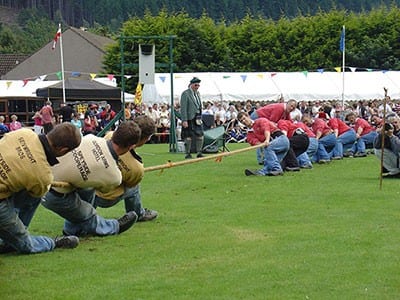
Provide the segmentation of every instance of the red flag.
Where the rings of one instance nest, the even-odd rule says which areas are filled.
[[[61,26],[60,26],[54,38],[53,43],[52,50],[54,50],[56,46],[58,40],[61,36]]]

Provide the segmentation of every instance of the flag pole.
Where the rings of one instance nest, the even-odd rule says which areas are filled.
[[[345,82],[345,25],[343,25],[342,32],[341,41],[342,59],[342,109],[343,115],[345,110],[344,104],[344,100]]]
[[[62,83],[63,99],[63,103],[66,103],[65,86],[64,69],[63,49],[62,38],[61,27],[61,23],[59,23],[59,27],[60,37],[59,36],[60,42],[60,49],[61,67],[61,73]]]

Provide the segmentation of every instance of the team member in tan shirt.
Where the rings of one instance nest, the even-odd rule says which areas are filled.
[[[96,210],[91,204],[90,197],[94,197],[93,189],[106,193],[112,191],[121,184],[122,176],[117,163],[119,157],[131,150],[140,138],[141,131],[138,125],[132,121],[127,121],[120,124],[118,128],[114,131],[110,140],[90,134],[83,137],[80,146],[60,159],[61,164],[52,168],[55,180],[70,183],[72,187],[66,188],[53,188],[42,198],[42,204],[65,219],[63,233],[81,236],[90,234],[102,236],[118,234],[130,228],[136,221],[138,217],[133,210],[118,219],[105,219],[97,214]]]
[[[133,150],[140,147],[146,143],[156,131],[155,123],[149,116],[137,116],[134,120],[139,126],[141,130],[141,137],[138,143],[130,151],[119,157],[118,164],[122,174],[122,183],[116,188],[107,193],[104,193],[99,190],[96,191],[96,196],[94,200],[94,207],[110,207],[123,200],[124,200],[126,212],[133,211],[138,215],[138,222],[149,221],[155,219],[158,215],[157,211],[143,208],[140,191],[139,184],[143,177],[144,173],[144,169],[141,157]]]
[[[72,248],[78,246],[79,240],[76,236],[63,237],[54,239],[44,236],[33,236],[28,233],[27,228],[40,201],[40,197],[47,192],[53,180],[51,166],[58,164],[57,158],[64,155],[79,145],[82,137],[76,127],[69,123],[64,123],[57,126],[46,135],[38,134],[28,129],[22,129],[5,134],[0,141],[0,189],[0,236],[1,242],[0,253],[15,250],[21,253],[36,253],[50,251],[57,247],[63,247]]]

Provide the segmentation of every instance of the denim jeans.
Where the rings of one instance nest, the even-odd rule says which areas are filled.
[[[264,167],[257,172],[263,175],[268,175],[272,171],[283,171],[280,163],[286,154],[289,149],[290,145],[289,140],[285,135],[280,135],[282,136],[277,137],[270,142],[268,146],[263,148],[264,150]]]
[[[368,145],[372,145],[374,141],[374,140],[378,135],[378,133],[374,131],[371,131],[371,132],[360,137],[357,141],[353,146],[351,150],[354,153],[365,153],[366,151],[366,146]]]
[[[31,196],[24,190],[13,195],[8,198],[0,200],[0,238],[3,244],[9,245],[14,248],[17,252],[27,254],[45,252],[53,250],[55,246],[54,240],[45,236],[34,236],[30,235],[26,228],[27,228],[40,202],[40,198],[35,198]]]
[[[140,190],[140,186],[138,185],[132,188],[125,187],[124,194],[114,200],[110,200],[104,199],[96,195],[94,203],[94,207],[100,207],[105,208],[110,207],[115,205],[124,199],[125,205],[125,212],[133,211],[137,214],[139,218],[143,215],[145,211],[142,205],[141,198]]]
[[[300,167],[311,165],[312,165],[311,160],[311,159],[316,153],[318,149],[318,140],[315,138],[309,137],[309,145],[306,152],[303,153],[298,156],[297,159],[299,163]]]
[[[318,149],[315,155],[314,156],[313,160],[317,162],[321,160],[330,160],[330,158],[328,153],[333,150],[336,144],[336,138],[334,132],[323,137],[318,140]]]
[[[58,195],[50,191],[42,198],[42,205],[56,213],[65,219],[63,233],[70,235],[82,236],[89,235],[95,235],[102,236],[118,234],[119,230],[119,222],[115,219],[105,219],[97,214],[96,210],[91,204],[94,200],[94,189],[78,189],[78,190],[62,195]]]
[[[354,130],[355,129],[350,129],[337,137],[336,141],[336,145],[333,150],[330,154],[330,157],[343,157],[343,152],[348,150],[351,149],[354,144],[356,140],[356,134]]]

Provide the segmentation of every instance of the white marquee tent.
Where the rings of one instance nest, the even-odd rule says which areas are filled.
[[[173,95],[174,101],[179,101],[180,95],[187,88],[190,81],[195,76],[201,79],[200,93],[203,101],[243,101],[248,99],[262,101],[275,101],[282,95],[286,100],[291,99],[311,101],[320,100],[342,100],[343,82],[343,74],[339,72],[249,72],[223,73],[173,73]],[[383,87],[387,88],[389,96],[393,99],[400,99],[400,71],[373,71],[369,72],[345,72],[344,81],[344,101],[382,99],[384,94]],[[60,81],[46,81],[0,80],[0,98],[15,97],[36,97],[36,89],[53,85]],[[169,73],[155,73],[155,85],[145,85],[142,93],[144,102],[148,104],[155,103],[170,103],[171,93],[171,77]],[[108,78],[95,78],[95,80],[105,84],[116,86],[116,81]],[[133,95],[126,93],[124,98],[128,101],[133,101]]]
[[[201,79],[200,91],[203,101],[222,101],[265,100],[270,101],[277,100],[281,95],[286,99],[291,99],[311,101],[320,100],[342,100],[342,91],[344,90],[344,101],[379,99],[383,98],[384,92],[383,87],[388,88],[388,94],[393,99],[400,99],[400,71],[372,71],[370,72],[345,72],[343,90],[343,74],[339,72],[281,72],[273,73],[269,72],[205,73],[173,73],[174,87],[174,100],[178,101],[181,93],[186,89],[191,78],[195,76]],[[158,93],[158,100],[169,103],[171,92],[170,73],[155,73],[155,86]],[[145,102],[156,102],[149,99],[145,99]]]

